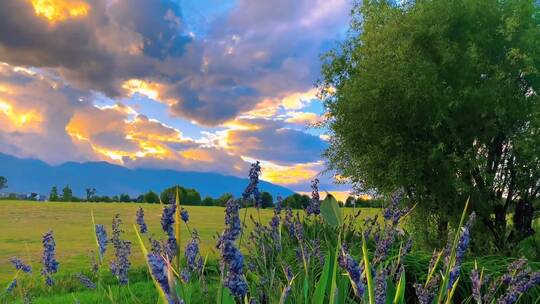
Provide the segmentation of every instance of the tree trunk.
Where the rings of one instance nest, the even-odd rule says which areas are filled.
[[[515,234],[513,235],[515,243],[523,239],[529,236],[534,234],[534,229],[533,231],[532,225],[534,213],[532,202],[525,200],[519,200],[515,206],[515,210],[513,218],[514,224],[514,230]]]

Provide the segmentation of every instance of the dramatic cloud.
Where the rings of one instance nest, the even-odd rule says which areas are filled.
[[[346,25],[349,6],[348,0],[299,0],[255,1],[241,0],[212,15],[201,31],[193,31],[178,0],[2,0],[0,4],[0,62],[4,62],[0,67],[0,151],[25,157],[36,157],[52,163],[67,161],[106,160],[132,167],[154,167],[217,172],[244,176],[250,161],[261,158],[269,167],[264,178],[289,185],[303,185],[324,168],[320,155],[327,145],[320,137],[306,133],[304,125],[320,121],[322,112],[309,107],[318,102],[313,84],[318,77],[320,66],[319,55],[333,45]],[[142,98],[156,106],[133,107],[134,101]],[[157,111],[157,104],[167,111]]]
[[[320,160],[321,154],[326,147],[326,143],[318,137],[299,131],[287,128],[281,123],[277,121],[258,119],[258,120],[247,121],[253,125],[249,128],[243,129],[231,130],[226,133],[226,138],[227,148],[235,154],[239,154],[256,159],[270,160],[274,162],[283,164],[302,163],[310,163]]]

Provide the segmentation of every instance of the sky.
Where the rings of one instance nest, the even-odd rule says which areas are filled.
[[[262,179],[299,191],[309,191],[310,181],[315,177],[321,179],[321,191],[346,192],[348,185],[335,185],[332,173],[320,174],[326,167],[321,154],[328,146],[328,136],[324,129],[309,127],[322,120],[325,111],[314,86],[320,74],[320,55],[336,46],[346,33],[351,5],[350,0],[237,0],[1,0],[0,5],[0,152],[24,158],[36,158],[53,165],[66,162],[105,161],[133,168],[149,168],[211,172],[246,177],[251,161],[260,160],[262,167]]]

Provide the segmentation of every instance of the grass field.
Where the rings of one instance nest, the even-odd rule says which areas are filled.
[[[39,263],[42,250],[41,235],[50,229],[54,230],[57,247],[57,258],[60,263],[59,275],[86,270],[90,267],[89,251],[96,248],[91,217],[91,211],[93,210],[96,222],[105,225],[109,234],[112,220],[115,214],[120,214],[123,221],[124,237],[132,241],[132,261],[134,266],[140,266],[144,264],[143,256],[138,244],[133,227],[135,220],[135,212],[139,207],[143,207],[150,234],[154,233],[158,237],[163,236],[160,221],[162,207],[158,205],[129,203],[78,203],[11,201],[0,201],[0,282],[8,282],[12,277],[14,272],[12,266],[9,262],[9,257],[16,256],[30,261],[33,267],[37,272],[42,267]],[[224,226],[224,210],[220,207],[209,207],[185,206],[190,214],[189,228],[198,230],[201,237],[201,250],[203,254],[208,253],[211,257],[216,255],[214,235],[221,232]],[[267,223],[273,214],[271,209],[260,209],[261,222]],[[190,235],[182,225],[182,247]],[[378,209],[367,209],[363,210],[363,216],[373,215]],[[254,209],[249,209],[248,215],[253,214],[256,218],[257,214]],[[106,254],[113,254],[110,248]],[[349,213],[353,209],[344,209]]]

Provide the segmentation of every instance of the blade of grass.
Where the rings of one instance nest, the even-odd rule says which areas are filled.
[[[328,254],[325,258],[325,262],[323,267],[323,271],[316,286],[313,296],[312,303],[315,304],[323,304],[324,302],[324,298],[328,280],[328,278],[330,274],[330,254]]]
[[[463,225],[466,215],[469,203],[469,199],[467,199],[464,209],[462,213],[461,217],[452,246],[450,257],[443,277],[443,280],[440,286],[440,291],[438,296],[437,303],[443,303],[445,297],[447,292],[447,288],[449,277],[450,272],[455,262],[456,256],[456,250],[459,238],[459,231]]]
[[[368,290],[368,298],[369,304],[375,304],[375,292],[372,275],[370,262],[369,259],[366,240],[363,232],[361,232],[362,238],[362,250],[364,265],[364,271],[366,275],[367,286]]]
[[[331,286],[329,296],[329,304],[334,304],[336,299],[337,281],[337,277],[336,279],[338,266],[337,260],[341,246],[341,231],[338,235],[338,238],[335,253],[333,258],[332,273]]]

